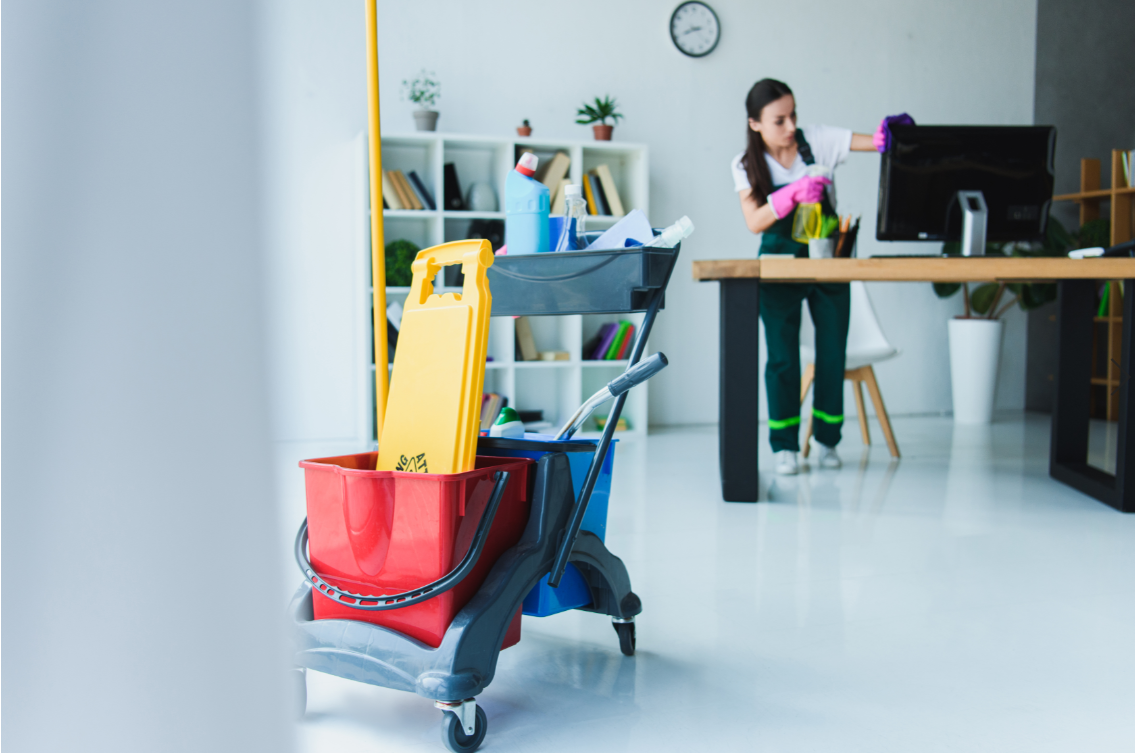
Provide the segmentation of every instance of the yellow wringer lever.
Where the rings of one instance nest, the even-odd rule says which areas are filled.
[[[440,474],[460,473],[474,469],[487,350],[491,297],[486,271],[494,261],[491,244],[484,239],[451,242],[420,251],[412,265],[413,277],[402,318],[385,421],[381,433],[377,469]],[[443,266],[461,263],[465,283],[461,294],[433,295],[433,281]]]

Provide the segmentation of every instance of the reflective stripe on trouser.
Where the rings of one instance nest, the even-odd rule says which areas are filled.
[[[851,290],[847,283],[823,283],[803,284],[761,283],[760,288],[760,316],[764,323],[768,357],[765,373],[769,413],[770,443],[774,451],[799,449],[801,367],[799,354],[800,340],[801,304],[806,299],[816,332],[815,352],[816,356],[813,392],[813,431],[817,441],[833,447],[840,441],[843,418],[843,388]]]

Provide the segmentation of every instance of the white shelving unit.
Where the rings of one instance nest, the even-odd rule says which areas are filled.
[[[440,210],[384,210],[384,230],[386,243],[403,238],[423,248],[467,237],[471,219],[504,219],[504,212],[445,211],[442,207],[444,164],[454,163],[463,193],[474,183],[488,183],[497,195],[499,206],[503,209],[505,179],[522,149],[533,149],[543,165],[561,150],[571,158],[568,177],[578,184],[585,172],[603,163],[609,166],[626,212],[638,208],[649,216],[648,152],[646,146],[616,142],[568,141],[523,138],[501,139],[434,132],[382,136],[382,164],[384,170],[416,171],[434,198]],[[518,361],[515,344],[515,323],[512,317],[492,317],[484,391],[506,395],[512,408],[543,411],[545,420],[558,427],[583,400],[626,369],[626,361],[583,361],[582,348],[607,321],[627,320],[640,327],[643,314],[625,315],[583,315],[529,318],[538,350],[570,352],[570,361],[532,362]],[[647,385],[641,385],[630,392],[623,414],[630,428],[615,435],[624,441],[645,436],[647,427]],[[604,229],[618,220],[616,216],[588,216],[589,229]],[[387,301],[404,300],[409,288],[387,287]],[[577,436],[598,437],[593,421],[589,421]],[[605,417],[610,403],[596,413]]]

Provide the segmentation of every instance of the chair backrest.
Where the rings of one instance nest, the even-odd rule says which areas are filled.
[[[850,319],[847,346],[847,354],[849,361],[856,360],[861,357],[869,357],[873,360],[881,360],[894,354],[898,351],[890,344],[882,330],[875,313],[864,282],[853,280],[850,284]],[[800,341],[802,353],[807,358],[814,358],[814,327],[807,306],[803,305]]]

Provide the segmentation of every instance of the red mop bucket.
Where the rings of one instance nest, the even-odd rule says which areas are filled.
[[[375,470],[377,452],[301,461],[305,473],[310,565],[316,575],[313,601],[314,618],[364,621],[390,628],[437,648],[454,617],[474,595],[501,554],[517,543],[526,525],[530,509],[529,472],[535,466],[530,459],[477,457],[475,470],[457,474],[425,474]],[[469,551],[493,494],[498,470],[510,474],[478,559],[466,576],[450,589],[406,607],[374,611],[352,608],[350,602],[365,605],[379,603],[364,597],[408,593],[446,577],[458,566]],[[501,647],[513,646],[520,639],[520,613],[519,609]],[[318,583],[318,579],[341,591],[364,596],[361,600],[327,594]]]

